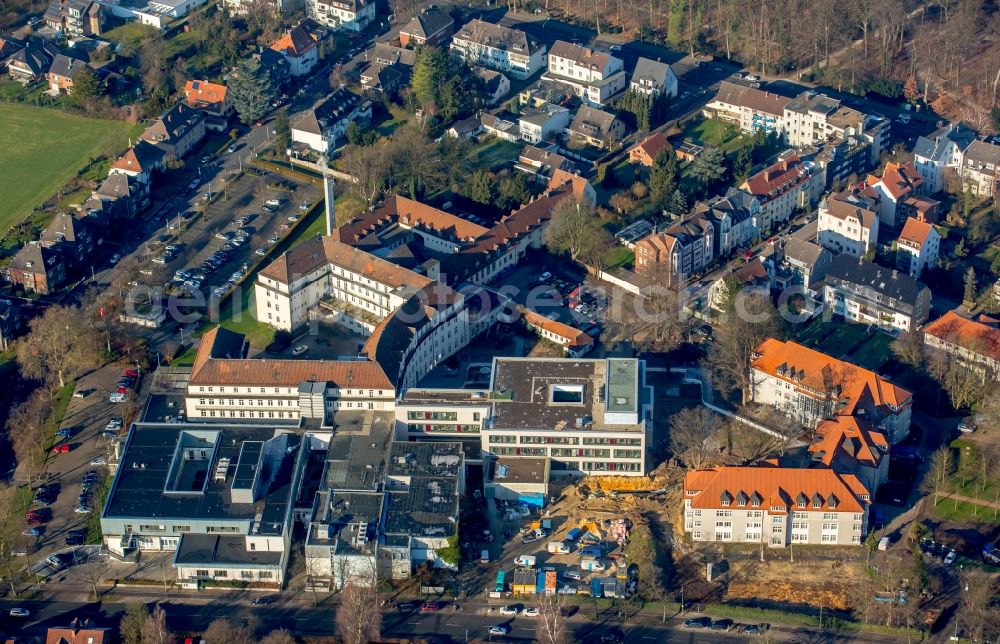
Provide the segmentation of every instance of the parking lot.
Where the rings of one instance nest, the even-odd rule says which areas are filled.
[[[37,526],[39,536],[21,535],[16,550],[20,549],[34,562],[53,553],[66,550],[68,546],[77,545],[80,540],[72,539],[67,544],[67,535],[75,531],[93,540],[99,535],[92,530],[88,536],[88,522],[94,512],[99,513],[103,487],[107,484],[108,462],[113,460],[114,443],[124,434],[124,427],[134,413],[138,390],[131,390],[120,403],[109,402],[109,395],[117,390],[117,384],[127,366],[110,365],[81,377],[77,383],[76,394],[71,399],[60,427],[61,438],[56,445],[67,445],[64,452],[58,449],[49,453],[34,489],[42,485],[49,489],[48,504],[34,503],[31,510],[39,513],[43,520]],[[122,419],[122,429],[107,431],[112,419]]]

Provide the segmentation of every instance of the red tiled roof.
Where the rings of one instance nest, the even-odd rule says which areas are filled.
[[[927,238],[934,229],[932,225],[928,223],[919,221],[913,217],[909,217],[906,222],[899,236],[899,240],[908,242],[914,246],[921,247],[927,242]]]
[[[963,318],[953,311],[949,311],[923,329],[924,333],[996,360],[1000,360],[1000,330],[981,322]]]
[[[522,315],[526,323],[531,326],[543,329],[565,339],[567,342],[566,346],[573,347],[584,346],[593,344],[593,338],[582,331],[571,326],[555,320],[551,320],[525,307],[521,307]]]
[[[818,455],[821,462],[828,466],[832,464],[839,451],[867,467],[877,467],[889,446],[885,436],[866,421],[850,416],[841,416],[831,420],[825,420],[818,425],[816,431],[820,439],[808,448],[809,453]]]
[[[783,511],[838,512],[863,512],[867,502],[860,497],[870,494],[854,475],[838,473],[829,469],[812,469],[761,467],[721,467],[690,472],[685,477],[684,496],[691,501],[691,507],[697,509],[738,508],[737,498],[741,493],[747,497],[746,508],[752,507],[750,500],[755,494],[761,498],[759,509],[771,512],[772,506],[779,506]],[[732,499],[727,507],[722,504],[723,495]],[[805,506],[799,507],[798,498],[805,498]],[[817,508],[813,501],[817,497],[820,502]]]
[[[917,191],[923,185],[923,178],[919,175],[913,162],[902,164],[888,162],[885,167],[881,181],[886,191],[892,196],[893,200],[897,201],[906,194]]]
[[[913,395],[908,391],[895,385],[873,372],[829,356],[791,341],[784,342],[776,339],[768,339],[757,348],[758,357],[753,360],[752,367],[791,384],[808,395],[819,397],[827,395],[836,387],[840,387],[840,400],[846,403],[840,414],[852,415],[860,402],[867,395],[876,406],[889,405],[898,409],[910,403]]]
[[[631,151],[637,149],[641,149],[644,154],[650,159],[655,159],[658,153],[662,150],[670,147],[670,143],[662,132],[657,132],[634,146]]]
[[[547,187],[551,190],[557,189],[569,184],[572,190],[573,196],[578,200],[582,200],[587,197],[588,187],[590,187],[589,181],[585,178],[558,168],[555,168]]]
[[[224,102],[228,91],[226,86],[201,80],[190,80],[186,82],[183,90],[187,103],[194,108],[203,105],[216,105]]]
[[[280,38],[270,45],[270,49],[295,57],[301,56],[307,53],[316,46],[316,39],[301,26],[296,26],[289,30]]]
[[[795,153],[782,159],[747,179],[741,187],[759,198],[764,200],[788,189],[796,187],[801,184],[807,179],[809,172]]]

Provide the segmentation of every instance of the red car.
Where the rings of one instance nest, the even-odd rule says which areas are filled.
[[[67,453],[71,451],[71,446],[67,443],[63,443],[58,445],[53,446],[52,451],[53,454]]]
[[[29,526],[33,526],[40,525],[44,523],[44,518],[37,516],[33,516],[25,519],[25,524]]]
[[[430,613],[439,612],[441,609],[441,605],[436,602],[426,602],[421,606],[420,611],[422,613]]]
[[[137,371],[132,369],[128,369],[123,372],[123,376],[130,378],[134,378],[138,377],[138,373]]]

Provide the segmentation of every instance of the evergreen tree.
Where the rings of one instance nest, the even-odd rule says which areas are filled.
[[[484,170],[479,170],[472,174],[466,186],[466,191],[465,196],[474,201],[481,204],[493,204],[496,193],[496,188],[494,184],[492,175]]]
[[[690,168],[689,173],[700,185],[704,189],[710,189],[725,179],[728,173],[725,156],[721,149],[708,145],[695,159]]]
[[[516,172],[505,177],[500,180],[499,189],[499,195],[496,201],[496,205],[500,208],[505,211],[513,209],[516,204],[526,204],[531,200],[532,194],[529,188],[527,176],[524,172]]]
[[[747,179],[750,175],[753,165],[753,152],[750,146],[744,146],[739,149],[736,154],[733,163],[733,172],[735,177],[741,181]]]
[[[436,105],[438,97],[438,90],[446,76],[449,64],[446,54],[443,49],[436,47],[423,47],[417,51],[411,77],[411,87],[415,97],[422,106]]]
[[[667,207],[668,211],[675,214],[684,214],[687,210],[687,201],[680,189],[675,189],[671,194],[668,200]]]
[[[288,115],[286,109],[281,109],[276,116],[274,124],[274,129],[277,142],[276,144],[278,149],[281,154],[291,146],[291,130]]]
[[[975,303],[977,292],[976,275],[973,267],[969,265],[964,278],[964,302],[967,306],[971,306]]]
[[[73,98],[79,101],[83,101],[88,99],[97,98],[103,95],[103,89],[99,79],[93,70],[88,66],[84,66],[77,73],[73,80],[73,86],[71,92]]]
[[[657,154],[650,170],[648,181],[651,199],[656,208],[661,209],[665,207],[670,196],[677,187],[678,165],[676,154],[672,147],[668,145]]]
[[[411,77],[411,88],[417,101],[425,110],[440,111],[443,118],[449,120],[472,113],[481,103],[479,87],[479,80],[464,63],[450,57],[445,50],[435,47],[422,47],[417,53]]]
[[[238,64],[234,77],[230,80],[228,92],[232,98],[233,104],[242,122],[246,124],[260,120],[267,112],[271,103],[279,94],[268,72],[261,67],[259,61],[251,57],[241,60]]]

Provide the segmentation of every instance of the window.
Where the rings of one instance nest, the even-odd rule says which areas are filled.
[[[207,570],[196,570],[195,572],[195,576],[201,578],[209,577],[209,571]]]
[[[222,570],[215,570],[212,575],[216,578],[227,578],[228,576],[228,571]]]

